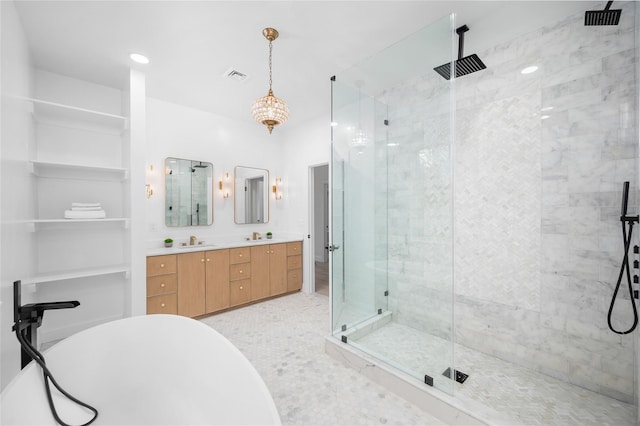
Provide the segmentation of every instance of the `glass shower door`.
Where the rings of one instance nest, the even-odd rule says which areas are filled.
[[[454,16],[447,16],[336,76],[332,84],[332,244],[341,246],[332,252],[332,308],[334,336],[431,386],[453,393],[453,348],[453,185],[452,176],[453,112],[453,81],[445,80],[433,68],[455,60]]]

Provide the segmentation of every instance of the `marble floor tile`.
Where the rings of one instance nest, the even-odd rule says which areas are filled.
[[[453,348],[453,358],[457,369],[469,376],[463,384],[455,383],[454,395],[460,398],[473,400],[512,419],[518,425],[570,426],[635,425],[635,407],[582,388],[456,344]],[[390,322],[388,324],[357,340],[358,349],[369,351],[406,366],[410,371],[433,374],[436,378],[435,385],[449,389],[442,381],[442,373],[452,358],[450,342],[398,323]]]
[[[443,425],[443,422],[404,400],[324,353],[324,338],[330,333],[328,297],[318,294],[297,293],[209,317],[200,320],[228,338],[253,364],[264,380],[272,395],[279,412],[283,425]]]

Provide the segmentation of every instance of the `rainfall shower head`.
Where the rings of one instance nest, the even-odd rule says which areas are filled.
[[[618,25],[620,18],[622,9],[611,10],[610,8],[613,1],[608,1],[606,6],[604,10],[594,11],[586,11],[584,25],[589,26]]]
[[[455,30],[459,37],[458,54],[458,59],[454,61],[455,67],[455,78],[461,77],[486,68],[486,66],[479,57],[475,54],[463,57],[464,43],[464,33],[470,29],[465,24]],[[433,69],[444,78],[450,81],[451,77],[451,63],[446,63]]]
[[[198,168],[207,168],[208,166],[208,164],[203,165],[202,162],[199,162],[199,164],[193,166],[193,167]]]

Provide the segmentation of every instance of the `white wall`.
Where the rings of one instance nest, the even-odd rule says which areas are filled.
[[[291,233],[305,236],[303,244],[303,268],[304,274],[303,291],[313,291],[309,288],[311,280],[310,276],[313,272],[313,254],[309,240],[306,236],[310,233],[309,222],[309,167],[316,165],[328,163],[330,159],[331,136],[330,127],[330,104],[328,101],[326,114],[292,127],[286,128],[284,147],[284,198],[280,201],[284,214],[283,219]],[[327,87],[327,96],[329,96],[329,87]]]
[[[13,3],[4,1],[0,3],[1,25],[1,90],[2,90],[0,164],[1,205],[0,212],[2,224],[1,230],[0,263],[0,308],[1,385],[3,389],[20,369],[19,346],[10,326],[13,321],[13,301],[12,282],[19,279],[32,275],[35,267],[29,254],[34,250],[34,236],[26,230],[25,225],[16,222],[20,219],[24,219],[25,214],[35,217],[35,195],[33,178],[28,172],[26,164],[33,142],[34,136],[31,124],[31,117],[25,102],[17,101],[14,96],[31,96],[33,84],[32,68],[26,39]],[[30,302],[30,294],[23,294],[23,302]]]
[[[242,240],[256,231],[262,234],[272,231],[276,240],[280,236],[301,236],[307,232],[291,226],[286,211],[290,178],[287,163],[290,157],[287,152],[283,128],[277,126],[271,135],[264,126],[257,123],[241,122],[210,113],[152,98],[147,98],[147,182],[153,186],[154,195],[146,201],[146,242],[148,248],[161,247],[165,238],[173,238],[175,244],[188,241],[191,235],[208,242],[222,242]],[[164,183],[164,162],[167,156],[213,163],[214,192],[213,197],[213,226],[169,227],[165,226],[164,209],[165,196]],[[235,166],[269,169],[269,189],[277,177],[282,177],[285,185],[284,200],[276,201],[269,192],[269,222],[265,224],[235,224],[233,194],[225,200],[217,186],[224,173],[229,172],[232,181]],[[154,165],[154,172],[149,171],[149,165]]]

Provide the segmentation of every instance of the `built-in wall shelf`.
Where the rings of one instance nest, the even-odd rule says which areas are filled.
[[[121,223],[125,229],[129,229],[129,218],[105,218],[103,219],[41,219],[27,220],[26,223],[30,226],[29,231],[34,232],[41,227],[45,227],[49,225],[61,225],[59,224],[74,226],[80,224],[114,223]]]
[[[76,179],[101,180],[125,180],[129,177],[128,169],[113,167],[109,167],[85,165],[34,160],[31,163],[31,170],[36,176],[45,177]]]
[[[32,98],[26,98],[24,99],[32,104],[34,117],[38,122],[56,125],[64,125],[120,135],[128,126],[128,121],[127,117],[109,113],[98,111]]]
[[[72,270],[68,270],[60,272],[54,272],[38,274],[35,276],[20,280],[23,285],[35,284],[53,282],[65,280],[76,279],[106,275],[120,273],[129,274],[130,270],[129,265],[113,265],[94,268],[89,268]]]

